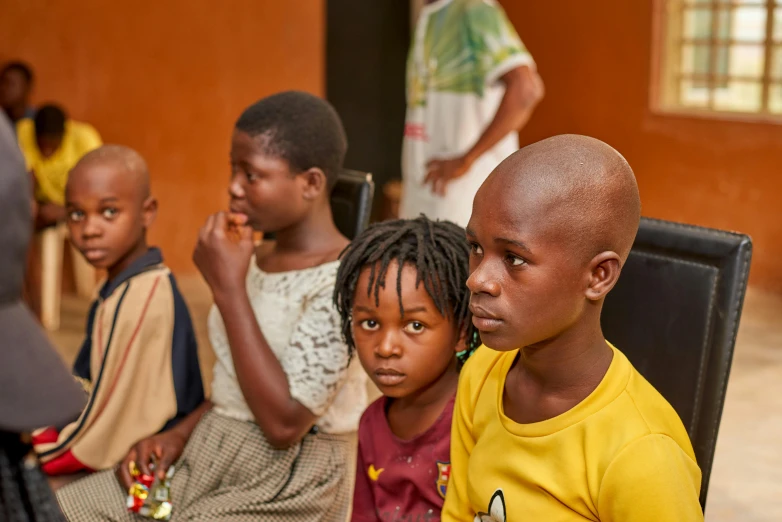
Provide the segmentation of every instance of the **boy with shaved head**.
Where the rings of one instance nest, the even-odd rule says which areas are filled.
[[[172,274],[164,264],[160,250],[148,247],[146,234],[155,217],[158,202],[151,196],[147,165],[138,153],[124,146],[107,145],[85,155],[69,174],[65,194],[68,227],[72,243],[92,265],[106,271],[107,278],[90,310],[85,340],[74,366],[74,374],[82,380],[89,395],[87,405],[79,418],[64,428],[49,428],[36,434],[34,442],[46,472],[54,475],[110,468],[119,462],[137,441],[173,426],[203,402],[204,396],[196,340],[189,313]]]
[[[633,171],[621,155],[603,142],[582,136],[556,136],[517,151],[498,166],[478,191],[466,235],[472,247],[469,286],[473,319],[484,344],[462,369],[454,413],[451,453],[451,474],[442,521],[565,521],[678,522],[704,520],[699,501],[701,476],[688,435],[674,410],[617,349],[605,341],[599,321],[604,298],[615,284],[633,243],[640,219],[640,201]]]

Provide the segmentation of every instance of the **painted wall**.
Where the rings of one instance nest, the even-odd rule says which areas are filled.
[[[133,146],[148,160],[153,179],[153,190],[160,202],[160,213],[150,239],[162,247],[169,265],[180,274],[195,271],[190,258],[198,230],[207,215],[227,205],[228,155],[232,125],[245,106],[272,92],[294,88],[322,94],[324,70],[324,0],[257,1],[167,0],[163,2],[119,0],[112,1],[84,0],[77,2],[37,0],[2,0],[0,23],[0,60],[22,59],[33,65],[37,78],[35,101],[59,101],[73,118],[93,123],[106,141]]]
[[[624,154],[636,172],[640,187],[644,214],[648,216],[744,232],[753,236],[755,247],[750,283],[767,289],[782,292],[782,125],[684,117],[654,114],[650,111],[649,96],[653,34],[652,21],[652,0],[619,0],[546,2],[527,0],[500,0],[535,59],[547,88],[547,95],[529,126],[521,133],[522,144],[560,133],[577,133],[590,135],[606,141]]]
[[[208,0],[153,2],[52,2],[44,0],[3,0],[0,21],[0,60],[20,58],[32,63],[38,76],[36,101],[60,101],[74,117],[94,123],[107,142],[123,143],[138,149],[149,161],[153,177],[153,188],[162,205],[151,239],[162,246],[171,266],[180,273],[193,271],[190,255],[197,230],[207,215],[225,205],[229,130],[242,108],[263,95],[292,87],[323,94],[325,13],[323,0],[289,0],[285,2],[238,0],[222,4]],[[648,109],[652,46],[652,0],[584,2],[534,2],[530,0],[502,0],[506,10],[535,57],[547,88],[547,97],[521,137],[524,144],[564,131],[588,134],[610,142],[626,156],[638,175],[645,215],[748,232],[755,241],[752,284],[782,292],[782,178],[775,167],[782,152],[782,127],[774,124],[698,119],[654,114]]]

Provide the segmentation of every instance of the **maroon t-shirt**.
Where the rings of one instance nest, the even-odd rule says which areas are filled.
[[[356,481],[353,504],[352,522],[394,521],[417,522],[439,521],[450,472],[450,438],[454,399],[450,400],[437,420],[427,431],[411,440],[405,441],[395,436],[390,429],[386,415],[388,398],[382,397],[369,406],[360,420]]]

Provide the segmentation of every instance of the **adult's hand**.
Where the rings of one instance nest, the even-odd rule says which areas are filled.
[[[452,181],[466,174],[470,167],[469,162],[463,157],[448,159],[433,159],[427,163],[427,174],[424,180],[424,185],[431,184],[432,191],[436,194],[443,196],[446,194],[448,184]]]

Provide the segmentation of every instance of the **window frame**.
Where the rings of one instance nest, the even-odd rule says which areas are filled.
[[[773,36],[775,8],[782,8],[782,3],[777,0],[764,0],[766,12],[766,37],[764,41],[750,43],[763,47],[764,59],[764,66],[762,74],[757,80],[761,87],[761,109],[757,111],[731,111],[716,109],[709,107],[700,108],[683,106],[676,98],[679,87],[680,75],[681,52],[684,42],[678,36],[681,32],[683,5],[689,0],[652,0],[651,82],[649,92],[649,105],[652,113],[658,115],[751,122],[782,123],[782,113],[771,113],[768,106],[771,85],[782,86],[782,78],[771,80],[772,54],[775,47],[782,51],[782,40],[774,41]],[[702,5],[712,9],[713,35],[716,31],[716,26],[718,17],[714,15],[721,0],[712,0]],[[719,40],[713,36],[707,41],[713,50]],[[710,57],[713,72],[716,60],[716,53],[711,51]],[[674,70],[669,69],[665,59],[672,59]],[[726,76],[727,79],[741,80],[741,76]],[[711,72],[706,76],[711,81],[715,75]],[[736,42],[740,40],[728,39],[727,42]],[[678,37],[668,37],[671,32]]]

